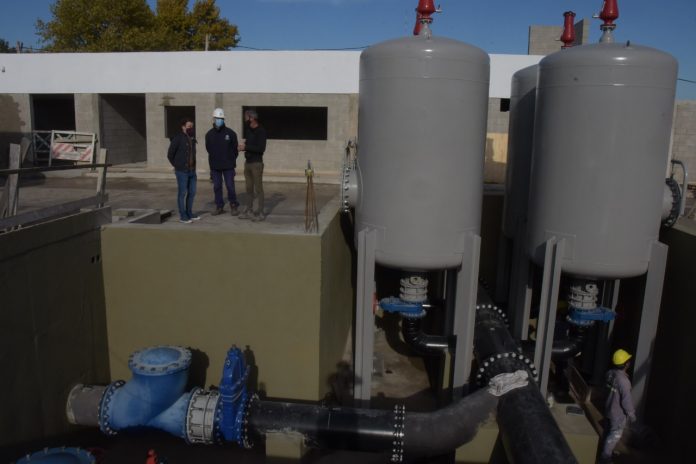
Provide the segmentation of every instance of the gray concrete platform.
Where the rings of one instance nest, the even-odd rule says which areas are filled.
[[[225,214],[214,216],[210,215],[215,209],[212,184],[207,178],[199,176],[197,186],[197,192],[194,202],[194,211],[202,219],[191,224],[183,224],[178,221],[176,196],[178,187],[172,173],[170,179],[147,179],[119,178],[107,180],[106,189],[109,196],[108,203],[114,212],[120,209],[148,209],[171,210],[173,215],[160,226],[183,228],[227,228],[278,233],[304,233],[305,207],[307,189],[306,184],[268,182],[264,182],[265,200],[266,221],[255,223],[248,220],[242,220],[229,214],[229,205],[225,205]],[[95,195],[96,189],[96,179],[87,177],[48,177],[21,180],[19,196],[19,213],[25,212]],[[337,185],[314,184],[317,211],[319,211],[338,195],[339,191]],[[235,182],[238,200],[243,205],[246,200],[245,185],[242,179]]]

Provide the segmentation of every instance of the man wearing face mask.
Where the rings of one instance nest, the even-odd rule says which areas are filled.
[[[189,118],[184,118],[180,124],[181,131],[172,137],[167,156],[169,161],[174,168],[178,187],[178,195],[177,200],[180,217],[180,222],[189,223],[200,218],[192,212],[193,203],[196,192],[197,177],[196,172],[196,141],[194,137],[193,121]]]
[[[216,208],[212,215],[218,215],[224,213],[224,202],[222,188],[223,179],[226,186],[230,205],[231,215],[238,216],[238,205],[234,182],[236,162],[238,154],[238,141],[236,133],[225,125],[225,116],[222,108],[216,108],[213,113],[213,128],[208,131],[205,138],[206,147],[209,157],[209,162],[213,184]]]

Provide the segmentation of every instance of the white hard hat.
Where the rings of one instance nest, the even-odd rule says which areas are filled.
[[[221,108],[216,108],[213,113],[213,117],[216,118],[220,118],[224,119],[225,118],[223,109]]]

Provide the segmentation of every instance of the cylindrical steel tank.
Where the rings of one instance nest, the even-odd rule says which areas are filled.
[[[535,104],[538,69],[537,64],[519,70],[513,75],[511,83],[511,93],[509,111],[509,130],[503,224],[503,232],[506,237],[513,238],[518,226],[526,222],[532,157]]]
[[[678,63],[671,55],[655,49],[630,44],[602,43],[577,47],[550,55],[540,62],[536,106],[532,179],[529,208],[528,247],[536,262],[542,264],[543,243],[553,236],[566,241],[562,271],[582,277],[623,278],[646,273],[652,241],[658,240],[664,179],[668,155],[673,114]]]
[[[372,229],[377,231],[376,262],[387,266],[412,270],[441,269],[461,265],[467,233],[479,233],[480,225],[490,66],[488,55],[476,47],[450,39],[421,35],[381,43],[364,50],[360,61],[358,181],[360,190],[356,213],[356,230]]]

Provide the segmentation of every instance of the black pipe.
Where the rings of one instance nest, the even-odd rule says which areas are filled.
[[[476,376],[480,385],[487,385],[491,378],[503,373],[509,373],[524,370],[528,372],[530,378],[536,376],[536,371],[529,358],[525,356],[510,334],[505,324],[505,317],[502,311],[492,305],[478,305],[477,310],[474,338],[474,352],[478,363],[479,371]]]
[[[526,387],[516,389],[501,397],[497,411],[497,421],[508,459],[511,464],[540,464],[544,463],[565,464],[574,464],[578,462],[569,447],[564,437],[550,412],[549,408],[536,385],[531,381]]]
[[[395,428],[395,415],[393,411],[319,406],[310,404],[254,400],[249,407],[249,429],[253,441],[263,440],[266,433],[292,431],[302,434],[309,446],[331,449],[345,449],[378,452],[391,451]]]
[[[577,462],[538,388],[531,378],[528,385],[511,391],[501,397],[497,410],[497,421],[508,459],[512,464],[573,463]],[[501,373],[512,372],[523,369],[535,375],[536,373],[528,358],[523,356],[506,327],[504,320],[495,308],[485,307],[478,307],[475,331],[475,353],[480,369],[479,374],[481,382],[487,382],[492,377]]]
[[[499,399],[483,388],[438,411],[423,413],[409,413],[397,405],[393,411],[350,408],[332,408],[309,404],[253,400],[249,406],[247,426],[251,440],[263,440],[268,432],[296,432],[303,435],[308,445],[321,448],[342,449],[388,453],[393,461],[401,461],[405,454],[410,457],[436,455],[451,451],[473,439],[479,427],[497,406],[499,426],[509,461],[515,464],[577,463],[535,384],[531,381],[527,386],[510,391]],[[497,309],[484,308],[478,310],[475,331],[476,354],[480,365],[488,364],[481,377],[486,384],[496,374],[524,370],[536,375],[506,329],[504,319]]]
[[[417,353],[422,355],[433,356],[443,355],[449,348],[449,344],[448,337],[436,335],[425,334],[422,330],[422,317],[410,317],[402,316],[402,332],[405,342]]]
[[[265,433],[293,431],[303,435],[308,445],[319,448],[356,450],[374,452],[387,452],[399,462],[405,453],[410,457],[433,455],[449,452],[474,438],[480,425],[492,414],[498,401],[497,397],[482,389],[440,410],[426,413],[405,412],[399,405],[394,411],[348,408],[331,408],[308,404],[256,400],[250,405],[248,423],[252,441],[263,440]]]
[[[552,359],[557,362],[566,360],[566,359],[574,357],[582,351],[583,346],[585,339],[584,333],[580,333],[575,336],[562,339],[557,339],[553,341],[552,350]],[[531,340],[525,340],[521,342],[524,353],[530,355],[534,353],[535,347],[535,341]]]
[[[479,389],[448,406],[436,411],[425,413],[406,413],[404,444],[407,456],[429,456],[442,454],[453,450],[472,440],[476,435],[480,425],[488,419],[493,414],[499,398],[491,394],[485,389]]]

